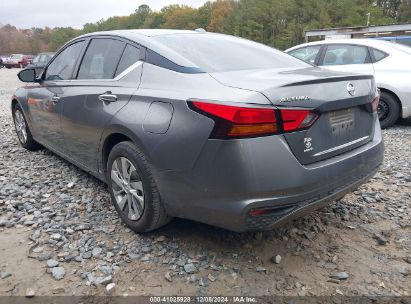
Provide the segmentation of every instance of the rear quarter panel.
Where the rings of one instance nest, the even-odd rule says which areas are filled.
[[[114,116],[103,135],[103,144],[107,137],[116,132],[129,134],[129,137],[133,139],[147,155],[156,169],[160,171],[168,170],[175,171],[184,171],[192,168],[211,132],[215,124],[212,120],[189,109],[186,101],[192,99],[231,102],[252,103],[270,105],[269,100],[259,92],[232,88],[220,84],[206,73],[196,74],[187,74],[175,72],[146,63],[144,63],[141,83],[139,88],[126,106]],[[162,134],[157,134],[147,131],[144,127],[144,121],[147,116],[150,106],[154,102],[162,102],[170,104],[174,108],[168,130]]]
[[[402,109],[402,117],[406,118],[411,116],[411,81],[410,83],[411,75],[411,61],[407,61],[406,58],[400,59],[392,57],[382,61],[374,64],[375,74],[375,78],[377,85],[377,87],[388,90],[394,93],[399,99],[401,103]],[[406,56],[410,57],[411,60],[411,56]]]

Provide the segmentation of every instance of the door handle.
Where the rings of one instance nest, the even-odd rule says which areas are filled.
[[[51,99],[51,101],[55,104],[57,104],[59,102],[60,98],[59,96],[53,96]]]
[[[110,93],[112,92],[108,92],[98,96],[99,100],[107,103],[116,102],[117,100],[117,96],[113,94]]]

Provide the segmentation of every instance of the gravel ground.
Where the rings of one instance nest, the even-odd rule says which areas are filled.
[[[18,145],[10,112],[10,98],[19,84],[15,70],[0,69],[0,256],[0,295],[101,295],[109,293],[115,295],[284,295],[289,296],[322,295],[411,296],[411,221],[410,217],[411,181],[411,121],[406,121],[384,132],[386,155],[383,167],[371,181],[328,207],[271,232],[238,234],[194,222],[177,219],[158,231],[139,236],[122,225],[111,203],[105,185],[49,151],[28,152]]]

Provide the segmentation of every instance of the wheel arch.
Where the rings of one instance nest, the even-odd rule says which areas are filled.
[[[106,175],[107,163],[109,155],[114,146],[121,142],[128,141],[132,142],[146,155],[147,159],[151,159],[148,154],[147,151],[139,138],[130,130],[123,126],[117,125],[116,126],[112,126],[106,130],[103,134],[100,146],[100,158],[99,162],[100,166],[100,171],[105,179]]]
[[[400,99],[397,94],[393,91],[382,86],[378,86],[378,88],[380,91],[390,95],[395,99],[398,104],[400,111],[400,116],[401,118],[403,114],[402,109],[402,103]]]
[[[21,108],[21,106],[20,102],[15,95],[14,97],[13,95],[11,103],[11,110],[14,111],[15,107],[18,105],[20,105]]]

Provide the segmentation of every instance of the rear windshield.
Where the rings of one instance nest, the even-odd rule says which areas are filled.
[[[202,34],[178,34],[176,35],[163,35],[152,37],[156,40],[187,59],[206,72],[214,72],[257,69],[308,67],[309,65],[291,56],[270,47],[244,39],[224,35]]]
[[[392,41],[384,41],[380,40],[379,42],[384,45],[397,50],[410,54],[411,52],[411,47],[407,46],[403,44]]]

